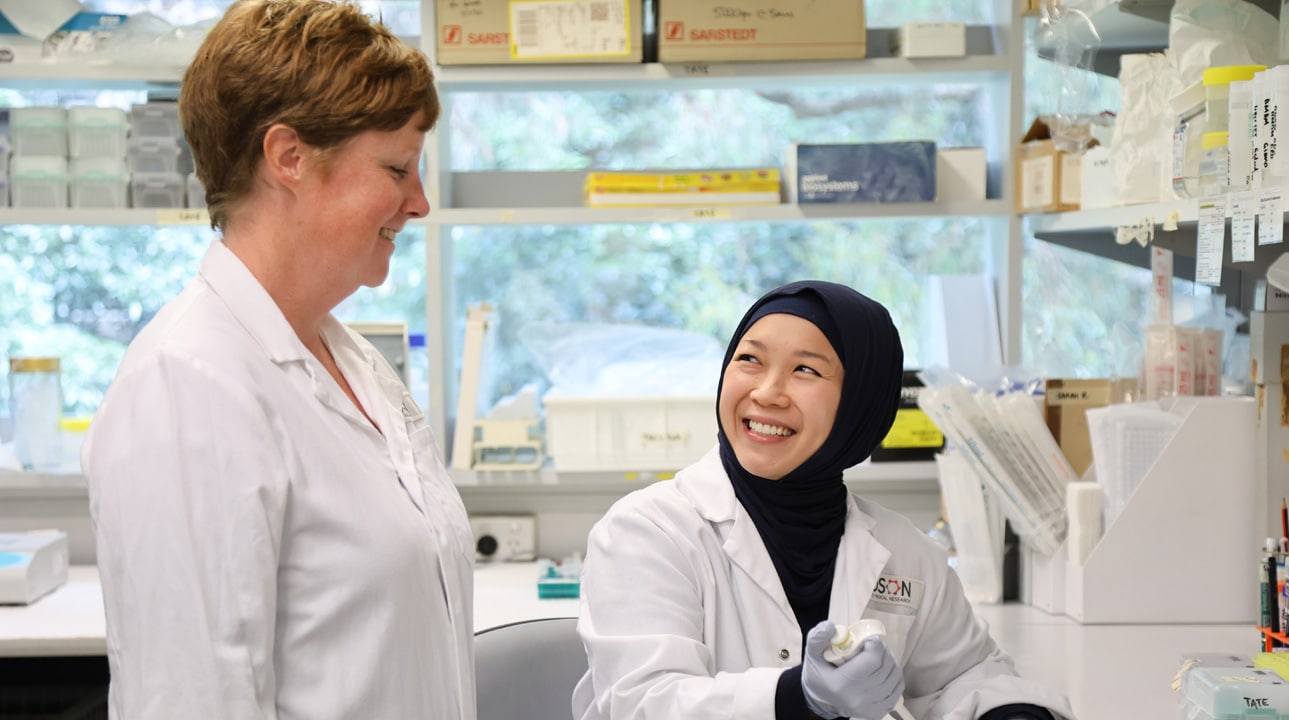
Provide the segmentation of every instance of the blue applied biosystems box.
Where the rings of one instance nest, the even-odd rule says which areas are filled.
[[[932,202],[936,200],[936,143],[927,141],[903,141],[905,142],[830,144],[795,144],[789,148],[785,162],[785,174],[789,189],[790,201],[802,204],[815,203],[855,203]]]

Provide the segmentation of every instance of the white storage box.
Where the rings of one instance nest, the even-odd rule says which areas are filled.
[[[67,580],[69,560],[68,539],[65,532],[54,530],[40,530],[18,533],[0,533],[0,604],[29,604],[64,584]]]
[[[16,208],[66,208],[68,204],[68,179],[66,158],[59,156],[15,156],[11,159],[10,172],[10,187],[12,206]]]
[[[1186,673],[1181,701],[1182,717],[1194,720],[1215,720],[1274,719],[1289,716],[1289,684],[1270,669],[1238,667],[1193,667]]]
[[[195,174],[190,172],[187,176],[187,207],[192,208],[206,208],[205,193],[204,187]]]
[[[184,208],[184,176],[176,172],[142,172],[133,174],[131,180],[132,206],[138,208]]]
[[[73,158],[108,158],[119,159],[125,156],[126,139],[128,126],[126,112],[118,108],[106,108],[90,106],[74,106],[68,109],[67,119],[68,127],[68,155]]]
[[[676,471],[698,459],[716,444],[717,429],[715,396],[663,397],[563,397],[549,393],[542,399],[546,409],[547,450],[557,471],[586,470],[643,471]]]
[[[9,112],[14,156],[42,156],[67,157],[67,113],[63,107],[25,107],[23,108],[11,108]]]
[[[149,102],[131,105],[130,114],[131,128],[130,137],[162,137],[179,138],[182,134],[176,102]]]
[[[124,160],[119,158],[82,158],[72,159],[69,177],[70,205],[74,208],[123,208],[127,206],[129,175]]]
[[[178,171],[180,148],[177,138],[167,137],[140,136],[129,138],[126,155],[130,173],[155,172],[173,173]]]

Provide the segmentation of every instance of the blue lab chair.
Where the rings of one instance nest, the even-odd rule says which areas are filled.
[[[565,617],[523,621],[482,630],[475,635],[475,662],[478,710],[478,720],[572,720],[571,698],[575,685],[587,669],[588,663],[584,647],[576,631],[577,618]]]

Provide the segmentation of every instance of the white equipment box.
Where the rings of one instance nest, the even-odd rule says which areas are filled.
[[[67,533],[55,530],[41,530],[22,533],[0,533],[0,604],[29,604],[63,584],[67,581],[69,558]]]

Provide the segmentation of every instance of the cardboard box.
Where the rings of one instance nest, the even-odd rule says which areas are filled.
[[[818,203],[931,202],[936,200],[936,147],[934,142],[924,141],[905,142],[829,144],[792,144],[786,153],[784,178],[787,184],[789,201],[804,204]]]
[[[658,53],[660,62],[706,62],[817,59],[856,59],[865,57],[867,47],[863,0],[814,0],[809,3],[785,3],[772,0],[664,0],[658,4]]]
[[[1092,462],[1092,452],[1086,414],[1087,409],[1102,407],[1112,404],[1132,401],[1137,392],[1137,381],[1133,379],[1055,379],[1047,379],[1044,402],[1045,408],[1044,412],[1046,424],[1075,472],[1082,477]]]
[[[566,0],[547,2],[512,3],[507,0],[436,0],[437,60],[438,65],[639,63],[643,60],[642,0]],[[510,33],[513,20],[519,29],[513,39]]]
[[[979,202],[986,200],[987,184],[987,156],[984,148],[937,148],[936,161],[936,202]]]
[[[1043,118],[1035,119],[1016,150],[1016,209],[1018,213],[1046,212],[1076,210],[1080,208],[1082,184],[1082,156],[1068,154],[1057,149],[1048,126]]]
[[[891,50],[893,55],[908,58],[961,57],[966,56],[966,27],[964,23],[956,22],[926,22],[924,23],[907,23],[891,33]]]
[[[1079,203],[1081,209],[1107,208],[1115,205],[1113,162],[1112,162],[1110,148],[1105,146],[1092,147],[1081,156],[1081,189]]]
[[[1289,311],[1251,311],[1250,316],[1250,369],[1252,382],[1257,385],[1289,382]]]

